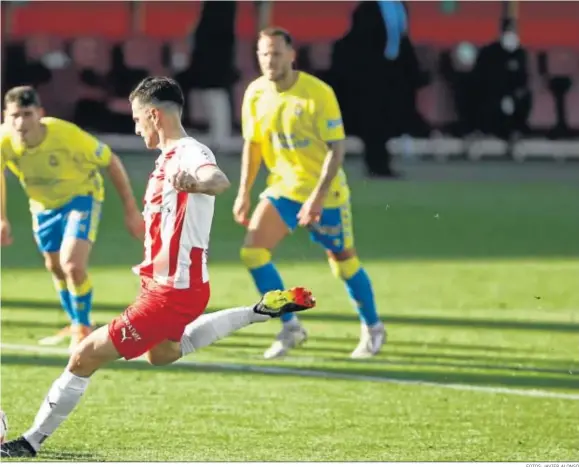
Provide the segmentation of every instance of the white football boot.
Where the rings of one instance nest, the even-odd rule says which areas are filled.
[[[358,345],[351,354],[351,359],[361,359],[370,358],[376,355],[387,340],[387,333],[384,324],[381,322],[371,327],[364,324],[361,325],[361,337]]]
[[[298,323],[294,325],[284,325],[280,333],[276,337],[276,339],[270,347],[264,352],[263,357],[266,359],[271,359],[283,357],[293,348],[298,347],[304,343],[307,339],[307,332],[298,321]]]

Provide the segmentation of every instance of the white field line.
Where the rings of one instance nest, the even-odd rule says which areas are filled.
[[[364,382],[385,383],[400,385],[408,385],[443,388],[466,391],[544,398],[574,400],[579,401],[579,394],[572,394],[530,389],[517,389],[493,386],[481,386],[465,384],[441,383],[427,381],[396,379],[386,377],[305,369],[282,367],[226,363],[210,363],[190,361],[179,361],[172,364],[176,366],[189,367],[204,369],[218,369],[270,375],[272,374],[298,376],[325,379],[339,379]],[[35,353],[47,355],[57,355],[68,356],[68,350],[64,348],[3,343],[0,345],[2,349]],[[139,358],[138,361],[144,362],[144,358]]]

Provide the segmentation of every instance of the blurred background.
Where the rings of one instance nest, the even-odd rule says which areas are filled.
[[[49,114],[71,120],[105,137],[118,150],[140,150],[142,144],[134,137],[127,97],[132,87],[147,74],[174,75],[187,93],[186,125],[203,141],[229,152],[240,149],[240,106],[245,87],[259,75],[254,51],[257,30],[270,24],[287,28],[295,38],[298,51],[297,67],[333,84],[344,112],[350,153],[364,154],[368,173],[392,176],[391,161],[397,157],[457,158],[478,159],[483,157],[568,159],[579,158],[579,2],[485,2],[441,0],[402,2],[307,1],[246,2],[148,1],[2,2],[2,91],[24,83],[37,86]]]

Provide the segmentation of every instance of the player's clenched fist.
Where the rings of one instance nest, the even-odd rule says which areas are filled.
[[[13,240],[11,233],[11,228],[10,223],[6,220],[2,220],[0,223],[0,245],[3,246],[8,246],[12,244]]]
[[[242,225],[248,225],[248,217],[251,206],[251,204],[249,196],[240,194],[236,198],[233,207],[233,214],[234,220],[238,223]]]
[[[190,173],[186,171],[180,170],[169,178],[170,183],[178,190],[183,191],[190,193],[195,193],[199,187],[199,183],[196,177]]]

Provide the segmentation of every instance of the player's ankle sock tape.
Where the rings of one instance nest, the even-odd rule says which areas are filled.
[[[77,296],[82,296],[87,294],[92,291],[92,284],[89,277],[88,277],[80,284],[70,284],[69,289],[72,295]]]
[[[243,247],[245,248],[241,248],[240,254],[240,258],[247,268],[251,270],[259,268],[271,262],[271,253],[269,250],[262,248],[247,248]]]
[[[88,276],[82,284],[74,285],[71,288],[71,300],[72,306],[75,316],[79,323],[86,326],[90,326],[90,315],[92,304],[92,284]]]
[[[76,314],[72,306],[71,297],[67,284],[65,280],[61,280],[55,277],[53,277],[54,286],[57,291],[58,292],[62,308],[66,313],[73,324],[78,324]]]
[[[332,272],[335,277],[345,280],[347,280],[356,275],[356,273],[360,270],[361,266],[360,259],[356,256],[343,261],[338,261],[332,258],[329,258],[328,261]]]

